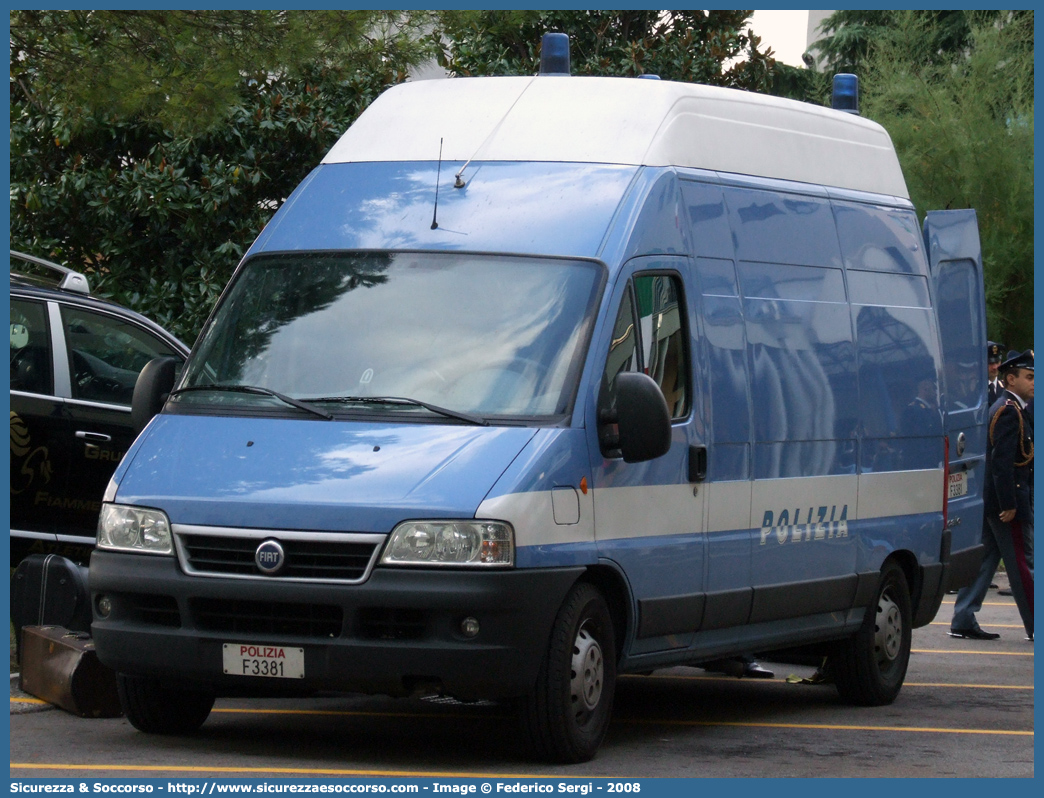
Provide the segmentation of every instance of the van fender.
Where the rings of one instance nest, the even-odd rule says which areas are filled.
[[[884,571],[886,564],[891,561],[898,564],[905,575],[911,600],[911,614],[914,628],[925,625],[933,619],[941,600],[939,588],[942,564],[931,566],[930,578],[926,578],[926,568],[918,563],[917,559],[911,551],[904,549],[892,551],[881,565],[881,571]],[[925,619],[924,617],[928,612],[932,613]],[[874,595],[877,586],[875,580]]]
[[[949,558],[949,535],[944,531],[941,543],[938,562],[926,566],[920,563],[914,553],[906,549],[897,549],[888,553],[877,570],[860,573],[856,593],[854,608],[867,607],[873,601],[880,575],[888,561],[894,561],[901,567],[906,578],[911,600],[912,628],[923,627],[933,620],[940,606],[947,587],[946,571]]]
[[[600,558],[597,564],[589,566],[584,574],[576,581],[586,581],[599,588],[607,601],[612,616],[618,663],[624,660],[633,642],[637,613],[632,589],[622,568],[615,561],[605,558]]]

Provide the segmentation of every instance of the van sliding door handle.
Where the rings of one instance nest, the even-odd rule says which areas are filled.
[[[704,481],[706,477],[707,467],[707,450],[705,446],[689,446],[689,453],[688,473],[690,483],[696,483]]]
[[[112,441],[111,436],[103,433],[84,431],[76,431],[75,434],[76,438],[95,443],[108,443]]]

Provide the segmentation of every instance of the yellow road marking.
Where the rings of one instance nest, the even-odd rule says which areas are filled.
[[[158,765],[147,766],[23,763],[11,762],[10,770],[70,770],[93,771],[209,773],[243,773],[256,774],[269,773],[307,775],[418,777],[523,778],[569,778],[561,775],[541,775],[494,773],[335,769],[220,767]],[[647,725],[792,729],[842,731],[871,731],[1033,737],[1034,731],[983,729],[955,729],[951,728],[787,723],[640,719],[615,719],[616,723]],[[597,776],[585,775],[574,778],[604,778]]]
[[[46,704],[49,703],[41,699],[31,698],[11,697],[11,702],[15,703],[38,704]]]
[[[1035,690],[1033,685],[999,685],[955,683],[921,683],[905,681],[903,687],[947,687],[958,688],[991,689]],[[635,674],[622,674],[617,678],[638,680],[643,679],[687,680],[698,681],[728,681],[732,682],[739,681],[735,678],[699,676],[690,676],[679,674],[653,674],[646,676]],[[755,682],[765,684],[791,684],[782,679],[747,679],[747,682]]]
[[[1006,602],[983,602],[983,606],[989,606],[1012,607],[1016,606],[1014,600]],[[954,606],[955,600],[943,600],[942,605]]]
[[[905,732],[962,734],[1033,736],[1033,731],[979,729],[962,729],[927,727],[873,726],[865,725],[813,724],[789,723],[718,721],[639,719],[614,719],[614,722],[648,725],[667,725],[763,728],[863,731]]]
[[[1034,690],[1034,686],[1010,685],[969,684],[947,683],[926,683],[904,682],[903,687],[947,687],[962,688],[985,689]]]
[[[991,656],[1034,656],[1032,651],[1025,652],[1011,651],[991,651],[949,650],[921,649],[911,649],[911,653],[944,654],[972,655]]]
[[[1021,624],[1008,624],[988,623],[987,626],[1002,628],[1011,628],[1022,629],[1025,627]],[[930,625],[935,626],[944,626],[949,627],[951,623],[945,622],[931,622]]]

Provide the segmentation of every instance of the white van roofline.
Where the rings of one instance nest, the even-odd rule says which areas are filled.
[[[539,161],[687,167],[808,183],[910,198],[889,134],[880,125],[859,116],[805,103],[733,89],[649,79],[549,76],[456,78],[399,84],[377,98],[329,151],[322,163],[439,160],[452,161]]]

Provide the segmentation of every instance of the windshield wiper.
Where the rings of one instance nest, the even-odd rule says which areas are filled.
[[[482,417],[437,406],[423,401],[405,397],[385,396],[362,397],[358,396],[332,396],[328,397],[310,397],[306,401],[318,403],[325,402],[346,404],[350,403],[373,404],[396,404],[420,407],[442,416],[464,421],[473,425],[490,426],[490,422]]]
[[[170,393],[171,397],[184,393],[199,391],[219,391],[269,396],[280,400],[285,403],[320,417],[326,420],[334,420],[333,415],[321,409],[273,390],[261,387],[245,385],[229,385],[208,384],[202,385],[189,386],[177,389]]]

